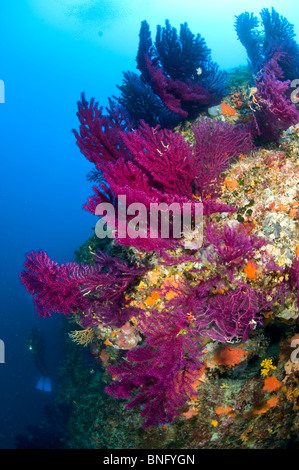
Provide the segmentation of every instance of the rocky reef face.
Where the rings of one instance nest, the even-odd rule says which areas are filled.
[[[99,327],[81,331],[71,338],[93,356],[87,368],[83,365],[72,367],[72,379],[64,364],[60,397],[62,401],[75,401],[71,419],[71,437],[69,443],[70,447],[92,447],[108,449],[122,448],[193,449],[248,448],[266,449],[298,447],[299,373],[299,355],[296,350],[299,344],[297,291],[290,289],[269,308],[260,313],[260,322],[251,329],[248,339],[220,343],[206,336],[201,337],[200,346],[202,366],[193,373],[191,390],[174,421],[143,429],[144,420],[138,408],[126,409],[127,400],[114,398],[103,391],[111,381],[111,374],[108,370],[130,351],[143,344],[144,337],[140,321],[133,316],[121,328]],[[264,238],[265,242],[254,254],[235,267],[233,279],[209,256],[203,257],[201,248],[194,259],[181,262],[182,248],[171,251],[174,263],[170,266],[154,254],[147,255],[137,249],[121,248],[109,243],[109,251],[118,250],[118,255],[126,257],[129,251],[136,259],[147,257],[152,265],[127,294],[127,303],[142,309],[146,317],[165,310],[178,294],[180,286],[190,288],[219,274],[223,276],[223,284],[214,289],[225,295],[228,288],[240,282],[265,292],[283,284],[287,280],[286,268],[291,267],[299,246],[298,203],[299,182],[298,178],[299,154],[298,127],[293,127],[283,134],[279,148],[258,148],[250,157],[238,156],[224,175],[221,199],[225,204],[237,206],[239,212],[210,215],[210,221],[217,222],[218,227],[246,227],[249,234]],[[77,261],[83,261],[102,242],[93,237],[77,251]],[[69,350],[80,349],[68,338]],[[265,261],[270,257],[276,269]],[[188,126],[182,131],[188,139]],[[178,331],[177,335],[184,335],[186,331]],[[72,352],[65,362],[69,363]]]

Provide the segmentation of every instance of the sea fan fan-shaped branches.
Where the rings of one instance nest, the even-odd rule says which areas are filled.
[[[269,61],[278,51],[282,54],[281,55],[278,61],[280,66],[283,70],[284,74],[284,78],[290,79],[298,78],[299,66],[299,47],[295,40],[295,36],[294,27],[286,18],[281,15],[272,7],[271,12],[266,8],[262,9],[260,14],[261,16],[264,29],[264,42],[263,47],[265,59],[265,62]]]
[[[237,16],[236,15],[235,27],[238,38],[242,44],[246,49],[250,65],[251,65],[254,71],[259,70],[262,62],[262,50],[261,37],[259,33],[256,28],[258,27],[259,23],[258,18],[252,13],[245,12]]]
[[[277,56],[281,55],[279,53],[269,61],[258,75],[256,79],[256,86],[257,90],[255,94],[255,101],[252,105],[254,120],[252,124],[252,133],[259,142],[269,141],[277,143],[282,131],[299,122],[299,113],[295,105],[291,101],[289,97],[289,90],[290,80],[282,81],[276,76],[280,74],[281,69],[277,61]]]
[[[167,129],[162,129],[158,126],[154,128],[142,121],[138,129],[128,131],[118,128],[118,137],[113,139],[114,158],[107,159],[99,154],[96,161],[96,166],[101,169],[102,182],[99,187],[94,187],[94,194],[85,206],[89,210],[95,212],[97,205],[103,202],[111,202],[114,207],[116,220],[119,221],[117,200],[119,195],[126,196],[127,206],[138,202],[144,205],[149,216],[151,203],[178,204],[182,212],[184,202],[194,204],[193,196],[203,204],[203,214],[207,215],[217,212],[229,212],[237,209],[217,202],[220,186],[222,179],[221,173],[227,169],[232,159],[241,153],[248,153],[253,146],[251,134],[245,126],[234,126],[228,123],[206,119],[201,119],[193,127],[195,142],[193,146],[184,139],[182,135]],[[152,240],[148,239],[144,240],[139,237],[129,240],[125,237],[119,237],[116,229],[116,239],[119,244],[131,244],[150,251],[160,247],[167,248],[167,241],[160,238]],[[99,134],[93,135],[94,130],[90,127],[90,139],[97,141]],[[180,242],[170,237],[168,241],[169,247]],[[125,150],[124,154],[120,155],[120,149]],[[146,220],[149,228],[150,221]],[[87,110],[91,106],[86,105]],[[87,153],[89,147],[87,141]],[[81,122],[85,119],[83,115]]]
[[[163,192],[174,194],[181,196],[191,197],[192,193],[192,180],[194,172],[194,167],[192,155],[192,148],[179,133],[175,133],[168,130],[160,130],[157,128],[150,128],[145,122],[140,128],[131,133],[123,134],[125,144],[132,154],[135,162],[149,175],[153,185],[156,185],[157,189],[163,189]]]
[[[147,122],[151,126],[159,125],[163,128],[172,128],[178,125],[181,121],[181,116],[171,111],[163,102],[159,96],[155,94],[151,87],[146,82],[145,84],[136,73],[130,72],[123,72],[123,84],[117,87],[120,90],[121,94],[117,101],[127,110],[135,128],[139,126],[142,120]]]
[[[263,32],[258,30],[259,22],[257,18],[251,13],[245,12],[236,17],[235,28],[237,32],[238,38],[246,49],[250,64],[255,74],[258,73],[265,64],[274,57],[277,52],[281,54],[278,61],[283,71],[283,78],[291,80],[298,77],[299,65],[299,47],[295,40],[294,26],[284,17],[278,14],[272,6],[271,12],[267,7],[261,10],[260,14],[264,30]]]
[[[141,416],[146,418],[143,427],[156,426],[170,423],[179,413],[180,408],[184,405],[191,392],[195,393],[192,387],[201,363],[184,359],[181,344],[181,338],[175,337],[172,342],[164,343],[162,348],[153,348],[147,345],[139,346],[134,350],[128,352],[126,358],[120,365],[108,368],[116,378],[112,384],[105,388],[105,392],[113,395],[118,398],[132,399],[125,407],[131,409],[137,406],[142,406]]]
[[[238,340],[247,341],[250,330],[254,329],[258,323],[262,323],[261,317],[257,314],[266,307],[260,300],[260,294],[245,284],[234,290],[227,292],[225,295],[221,294],[215,295],[207,299],[207,304],[205,308],[203,302],[195,304],[195,311],[196,323],[200,329],[202,335],[222,343],[229,341],[234,341]]]
[[[220,259],[219,263],[243,262],[245,257],[253,256],[255,252],[265,244],[267,243],[265,239],[252,235],[248,236],[242,226],[239,229],[227,227],[220,229],[216,226],[209,224],[208,225],[205,233],[207,242],[213,244]]]
[[[167,303],[163,311],[154,310],[149,313],[142,311],[138,317],[138,327],[145,337],[144,343],[133,350],[129,351],[123,361],[118,365],[108,368],[115,380],[104,390],[118,398],[124,398],[130,400],[126,407],[130,409],[136,406],[141,406],[141,415],[146,418],[143,427],[154,426],[171,422],[179,413],[180,409],[194,390],[192,386],[198,376],[203,365],[201,361],[203,350],[202,336],[220,342],[246,340],[250,331],[261,321],[256,314],[266,306],[258,294],[247,285],[241,285],[236,289],[224,295],[211,295],[212,286],[218,283],[221,279],[215,278],[210,280],[202,282],[193,289],[183,286],[175,288],[175,298]]]
[[[98,169],[101,169],[103,162],[110,161],[114,161],[126,152],[120,137],[120,131],[126,129],[128,126],[127,116],[124,110],[121,109],[110,99],[110,108],[108,111],[108,116],[103,115],[103,107],[98,108],[98,104],[92,97],[89,103],[86,99],[84,93],[82,93],[81,101],[78,102],[78,110],[77,114],[80,124],[79,134],[76,130],[73,131],[77,139],[77,144],[85,157],[90,161],[95,164]]]
[[[33,297],[36,308],[40,316],[46,317],[51,316],[53,312],[68,315],[72,313],[82,314],[85,310],[89,312],[96,311],[97,317],[97,322],[106,320],[109,324],[119,323],[119,315],[123,298],[123,293],[137,276],[144,273],[144,268],[138,268],[121,262],[117,259],[102,253],[95,254],[95,265],[88,265],[73,263],[59,264],[51,259],[48,254],[40,250],[38,253],[32,252],[26,256],[25,269],[21,274],[21,281]],[[104,316],[99,306],[108,303],[114,303],[114,309],[109,313],[111,317],[107,318],[107,312]]]
[[[168,20],[165,21],[165,27],[157,26],[155,45],[160,62],[167,74],[174,79],[185,80],[196,74],[196,69],[209,61],[211,52],[207,46],[205,40],[198,34],[195,36],[189,29],[187,23],[181,24],[179,36],[176,29],[171,26]]]
[[[245,342],[248,337],[250,330],[254,329],[261,320],[259,313],[271,305],[271,301],[267,301],[267,294],[255,289],[244,283],[235,281],[236,288],[232,290],[228,290],[222,293],[218,293],[219,287],[223,288],[223,280],[219,274],[214,277],[201,282],[196,286],[192,288],[184,285],[175,289],[176,294],[175,298],[169,301],[167,307],[167,312],[174,311],[177,324],[180,330],[184,329],[188,330],[187,337],[196,338],[204,336],[218,342],[236,341],[241,339]],[[276,297],[274,293],[272,302],[275,303]],[[192,322],[187,323],[188,318],[192,318]]]
[[[146,338],[144,344],[128,352],[125,359],[118,365],[110,367],[109,371],[115,376],[115,380],[104,390],[118,398],[132,399],[126,406],[128,410],[138,405],[142,407],[141,416],[146,418],[143,427],[154,426],[171,422],[179,413],[179,409],[183,406],[189,395],[195,393],[192,386],[203,364],[200,360],[202,353],[199,344],[199,339],[191,334],[187,335],[182,334],[180,327],[187,326],[186,319],[178,318],[178,311],[173,310],[163,313],[155,311],[148,316],[141,313],[138,318],[140,327]]]
[[[36,253],[32,251],[27,257],[25,264],[26,269],[22,272],[21,277],[22,282],[33,297],[36,309],[38,310],[39,315],[44,317],[51,316],[52,312],[62,313],[67,315],[77,310],[86,308],[88,304],[88,300],[82,294],[79,289],[80,284],[82,284],[83,270],[86,276],[90,275],[93,276],[93,268],[89,267],[81,268],[77,265],[70,263],[63,265],[59,265],[50,258],[46,252],[40,251]]]
[[[152,42],[149,26],[146,21],[142,21],[139,37],[139,45],[137,57],[137,67],[141,73],[139,83],[136,74],[127,73],[123,84],[120,88],[121,92],[120,102],[126,106],[135,123],[139,123],[141,119],[153,126],[157,124],[169,128],[188,118],[195,118],[202,111],[219,102],[223,94],[226,74],[220,71],[216,63],[211,60],[211,51],[206,45],[205,41],[199,34],[196,36],[192,34],[186,23],[181,25],[179,35],[166,19],[165,27],[157,26],[156,43]]]
[[[233,158],[242,153],[247,154],[254,147],[251,134],[244,126],[234,126],[229,123],[207,119],[200,119],[197,125],[192,126],[195,140],[194,155],[195,153],[195,177],[194,181],[197,193],[204,199],[208,197],[213,199],[218,196],[219,187],[222,180],[221,175],[228,167]]]
[[[297,255],[294,260],[290,269],[289,268],[290,278],[290,283],[291,287],[296,289],[297,291],[297,304],[299,308],[299,255]]]

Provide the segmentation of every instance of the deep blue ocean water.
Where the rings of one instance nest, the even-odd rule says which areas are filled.
[[[60,317],[55,315],[50,319],[38,318],[31,298],[19,280],[26,252],[42,248],[48,252],[49,256],[60,263],[73,260],[75,250],[93,233],[94,221],[93,216],[82,210],[82,205],[91,193],[91,185],[84,177],[93,167],[80,153],[71,130],[78,127],[76,112],[80,93],[84,90],[88,99],[93,95],[102,106],[108,105],[108,97],[118,93],[116,85],[122,83],[122,71],[136,71],[135,59],[138,45],[138,35],[141,21],[147,19],[154,37],[157,24],[164,25],[166,17],[175,28],[187,20],[191,32],[202,34],[212,51],[212,58],[224,69],[247,63],[246,51],[237,39],[234,27],[234,16],[246,11],[253,12],[258,16],[263,7],[273,7],[295,25],[298,42],[299,26],[296,0],[265,0],[241,1],[233,0],[208,2],[199,0],[54,0],[0,0],[0,77],[5,87],[5,102],[0,104],[1,207],[0,338],[5,344],[5,363],[0,364],[0,449],[13,448],[16,434],[25,432],[26,426],[43,424],[44,406],[53,402],[58,384],[58,371],[63,352]],[[35,386],[39,375],[27,350],[26,337],[33,326],[43,329],[47,342],[46,360],[49,366],[53,389],[52,393],[40,392]]]

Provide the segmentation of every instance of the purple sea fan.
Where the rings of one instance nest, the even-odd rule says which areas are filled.
[[[145,267],[137,267],[135,264],[130,266],[125,262],[120,261],[119,259],[99,251],[94,255],[95,269],[96,269],[95,282],[92,278],[90,283],[88,278],[84,280],[84,284],[81,288],[81,293],[88,296],[91,300],[85,310],[80,313],[80,322],[83,327],[96,327],[100,323],[106,326],[113,326],[119,328],[130,318],[139,314],[140,309],[128,306],[124,296],[124,293],[136,279],[146,271]]]
[[[83,296],[79,289],[80,284],[82,284],[81,274],[79,266],[75,273],[75,263],[69,263],[61,265],[51,259],[46,252],[40,251],[36,253],[32,251],[27,257],[25,264],[25,270],[20,274],[21,281],[25,286],[27,290],[33,297],[34,303],[39,315],[44,317],[51,316],[52,312],[61,313],[67,315],[78,310],[83,310],[88,306],[89,300]],[[86,277],[93,272],[93,268],[90,267],[85,270]]]
[[[88,198],[87,203],[83,204],[83,208],[87,211],[93,213],[91,214],[95,214],[97,206],[102,203],[108,203],[113,205],[114,201],[114,197],[110,188],[106,184],[102,183],[102,184],[97,187],[98,186],[93,186],[93,188],[94,194]]]
[[[77,115],[80,122],[79,134],[75,129],[73,131],[77,139],[77,143],[84,156],[90,161],[95,164],[97,168],[102,169],[104,162],[117,160],[121,156],[125,154],[125,148],[122,141],[120,131],[127,129],[128,124],[126,112],[121,107],[117,107],[110,99],[110,109],[108,109],[109,116],[102,115],[103,107],[98,108],[98,103],[92,97],[89,104],[83,92],[82,94],[81,102],[78,102],[78,110]]]
[[[257,314],[269,305],[264,295],[245,284],[240,284],[234,291],[230,291],[223,295],[212,294],[213,286],[217,286],[221,280],[219,276],[207,281],[203,281],[197,286],[191,289],[185,286],[181,286],[175,289],[177,296],[168,302],[163,311],[142,311],[138,317],[138,329],[145,337],[144,343],[133,350],[129,351],[123,361],[118,365],[110,367],[109,371],[115,376],[113,381],[104,391],[117,397],[131,400],[126,406],[128,410],[138,405],[142,407],[141,415],[146,418],[143,427],[154,426],[170,422],[179,414],[179,410],[193,391],[192,386],[196,377],[202,366],[201,359],[203,347],[201,341],[202,337],[207,337],[215,341],[221,342],[246,340],[250,331],[256,327],[262,320]]]
[[[95,254],[94,261],[98,268],[102,270],[106,269],[109,275],[110,276],[114,276],[115,280],[122,284],[122,290],[124,290],[133,279],[137,276],[139,276],[145,273],[146,269],[143,265],[139,267],[134,264],[129,265],[128,262],[120,260],[119,258],[111,256],[104,252],[98,250]]]
[[[213,103],[217,101],[217,97],[216,93],[206,88],[198,83],[192,83],[191,79],[187,80],[184,82],[178,79],[175,80],[164,73],[162,68],[158,68],[153,65],[148,55],[146,57],[147,70],[150,77],[150,83],[154,91],[161,99],[166,106],[173,112],[178,114],[184,118],[193,118],[197,116],[199,112],[205,109]]]
[[[216,341],[223,342],[238,340],[247,341],[250,330],[255,329],[257,324],[262,324],[262,320],[258,316],[258,312],[265,307],[259,304],[259,297],[258,293],[248,286],[244,285],[233,291],[230,291],[225,294],[218,294],[211,297],[205,310],[199,304],[196,310],[196,323],[201,331],[203,336],[206,336]]]
[[[180,344],[186,356],[191,359],[197,359],[201,355],[200,351],[201,347],[200,342],[200,338],[196,332],[189,328],[190,324],[190,320],[186,314],[175,307],[175,303],[170,302],[161,313],[160,311],[154,310],[149,314],[145,311],[141,312],[138,318],[138,328],[143,333],[146,338],[146,343],[154,347],[163,348],[163,345],[173,341],[176,337],[181,336]],[[184,285],[180,285],[177,289],[173,286],[171,292],[178,294],[184,289]],[[167,293],[167,288],[163,290],[163,295]]]
[[[126,303],[121,291],[118,297],[113,301],[96,300],[89,305],[84,311],[80,313],[80,325],[84,328],[96,328],[100,326],[109,327],[121,328],[132,316],[136,317],[141,313],[141,309],[125,305]]]
[[[145,344],[129,351],[121,364],[109,368],[109,371],[117,377],[109,386],[105,388],[105,392],[113,395],[118,398],[132,399],[125,407],[131,409],[137,406],[142,406],[141,416],[146,418],[143,427],[155,426],[172,422],[175,417],[179,415],[179,410],[185,403],[189,395],[194,392],[192,385],[202,364],[196,360],[186,358],[182,345],[183,337],[174,333],[168,335],[168,341],[162,343],[159,348]],[[137,393],[133,393],[137,388]]]
[[[81,291],[84,295],[89,292],[99,298],[99,293],[102,300],[108,300],[112,302],[118,300],[120,296],[129,286],[136,277],[145,273],[146,268],[142,267],[138,267],[135,265],[129,266],[126,262],[122,262],[117,258],[108,255],[108,254],[98,251],[94,257],[95,264],[91,267],[93,275],[83,279],[82,284]]]
[[[257,91],[254,96],[254,101],[252,105],[254,120],[252,124],[252,132],[260,142],[267,141],[278,142],[280,136],[282,131],[299,122],[299,113],[295,105],[291,101],[289,97],[289,90],[290,80],[282,81],[277,78],[279,67],[275,58],[269,61],[265,66],[263,70],[257,77],[256,82]]]
[[[297,304],[299,309],[299,256],[297,255],[294,260],[290,269],[289,268],[290,282],[291,287],[297,289],[298,293],[297,294]]]
[[[192,215],[194,215],[194,207],[198,200],[203,203],[203,215],[209,215],[215,212],[229,212],[238,210],[233,207],[218,203],[216,199],[219,193],[220,177],[221,171],[227,167],[231,158],[241,152],[247,151],[251,146],[250,135],[242,128],[236,128],[225,123],[216,124],[208,120],[202,120],[194,130],[196,145],[192,147],[190,143],[185,141],[182,135],[168,130],[162,130],[158,127],[152,128],[142,121],[140,128],[129,132],[120,131],[121,139],[129,156],[122,156],[103,163],[102,170],[103,179],[107,184],[102,183],[101,188],[94,187],[95,194],[85,207],[89,210],[96,209],[97,205],[103,202],[111,202],[115,210],[110,213],[112,229],[115,233],[117,243],[125,245],[131,245],[148,251],[161,250],[172,247],[180,243],[180,237],[171,233],[175,224],[170,220],[170,233],[167,240],[162,238],[158,228],[156,234],[149,233],[149,227],[154,228],[151,222],[152,204],[156,203],[155,210],[160,211],[165,210],[165,204],[174,212],[171,217],[181,217],[186,203],[192,206]],[[146,210],[146,214],[125,214],[121,218],[118,201],[119,196],[125,196],[127,206],[137,203],[142,204]],[[135,227],[140,223],[132,238],[127,235],[127,226],[130,222]],[[164,202],[164,209],[158,206]],[[194,189],[200,197],[193,194]]]
[[[169,237],[162,238],[160,233],[161,229],[158,224],[157,231],[151,223],[151,207],[153,203],[159,204],[164,203],[168,206],[175,202],[174,210],[180,216],[182,204],[189,201],[187,198],[181,198],[173,194],[165,193],[156,188],[150,183],[150,179],[146,173],[137,165],[132,161],[126,161],[120,159],[114,164],[108,164],[107,168],[106,179],[110,189],[116,196],[114,207],[114,213],[110,214],[108,222],[115,225],[115,239],[118,244],[133,246],[150,251],[173,247],[179,242],[178,238],[173,238],[172,222],[170,219],[169,228]],[[127,208],[132,204],[138,203],[138,207],[134,213],[130,215],[126,212],[122,206],[118,204],[119,200],[118,196],[125,196]],[[136,213],[138,210],[140,224],[136,229],[137,236],[129,236],[128,230],[133,218],[138,217]],[[104,199],[99,192],[89,203],[89,207],[93,207],[96,200],[100,203]],[[139,211],[141,204],[143,212]]]
[[[127,265],[114,258],[102,253],[95,255],[95,265],[68,263],[60,265],[49,257],[47,253],[40,251],[36,253],[32,251],[27,257],[25,264],[25,269],[21,274],[21,281],[32,296],[39,315],[44,317],[51,316],[52,312],[66,314],[77,313],[94,310],[99,305],[109,301],[118,306],[117,312],[121,311],[122,294],[136,277],[145,272],[145,269]],[[116,313],[113,319],[108,319],[116,322]],[[96,310],[101,318],[100,310]]]
[[[169,303],[169,307],[177,311],[178,318],[186,318],[189,314],[193,321],[192,329],[188,328],[188,335],[191,330],[193,337],[207,337],[218,342],[223,342],[241,340],[246,341],[250,330],[254,329],[258,323],[262,323],[258,313],[270,306],[263,293],[253,289],[247,284],[241,283],[234,289],[221,294],[215,293],[219,287],[223,288],[223,281],[220,276],[216,276],[206,281],[201,281],[198,285],[191,289],[187,289]]]
[[[200,119],[197,124],[193,126],[193,131],[195,139],[194,157],[195,159],[195,181],[196,193],[200,195],[203,199],[210,198],[215,199],[219,194],[219,189],[221,181],[221,173],[227,169],[232,159],[242,153],[247,154],[253,147],[253,143],[251,134],[244,126],[240,125],[233,126],[232,124],[220,121],[205,119]]]
[[[145,172],[150,175],[150,179],[156,188],[164,192],[181,196],[192,197],[192,181],[194,177],[194,162],[192,154],[192,148],[190,144],[186,142],[182,135],[166,129],[161,130],[159,127],[152,128],[143,121],[138,130],[128,133],[122,133],[123,139],[126,146],[130,151],[134,159]]]
[[[126,196],[126,201],[127,205],[138,202],[144,204],[148,210],[151,202],[161,202],[166,200],[166,196],[162,192],[151,185],[149,180],[149,176],[133,161],[127,161],[121,157],[115,164],[108,164],[104,173],[107,182],[112,192],[117,198],[120,196]]]
[[[190,320],[186,314],[175,308],[170,307],[161,312],[156,310],[149,313],[142,311],[137,318],[139,330],[145,338],[143,345],[129,351],[123,362],[108,369],[115,376],[115,380],[104,390],[118,398],[133,399],[125,406],[129,409],[139,405],[143,407],[140,415],[146,418],[143,427],[154,426],[171,422],[179,413],[179,409],[183,406],[190,395],[195,393],[192,386],[203,364],[201,358],[203,354],[199,336],[195,330],[189,329]]]
[[[234,212],[238,212],[238,208],[237,207],[218,202],[217,201],[216,199],[205,199],[202,201],[203,207],[203,215],[205,216],[210,215],[214,213]]]
[[[213,245],[222,262],[227,263],[233,262],[236,263],[242,263],[245,257],[250,257],[261,247],[266,244],[266,241],[253,235],[248,236],[243,228],[241,227],[237,229],[225,226],[224,229],[220,229],[214,225],[208,224],[206,231],[206,240]]]

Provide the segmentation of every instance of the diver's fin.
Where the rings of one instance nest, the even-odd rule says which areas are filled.
[[[42,377],[44,376],[40,377],[36,386],[36,389],[40,390],[44,390],[44,377]]]
[[[52,390],[51,386],[51,382],[49,378],[47,377],[44,378],[43,390],[46,392],[51,392]]]

